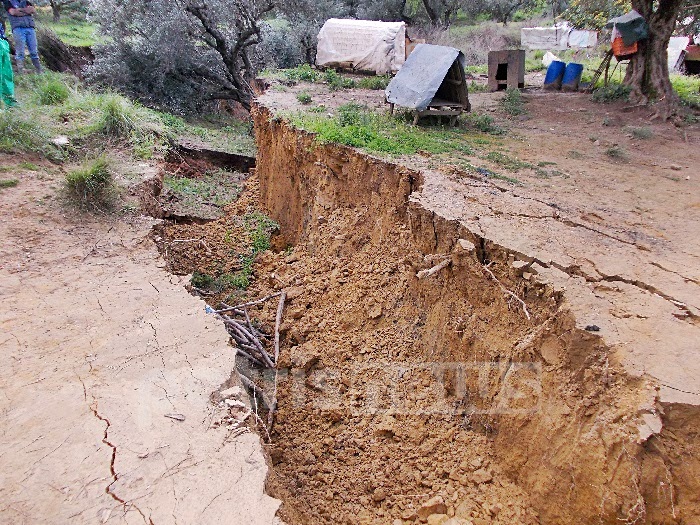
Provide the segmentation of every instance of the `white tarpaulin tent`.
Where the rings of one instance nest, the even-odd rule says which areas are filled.
[[[564,24],[553,27],[545,27],[521,28],[521,43],[522,47],[532,50],[563,50],[569,48],[582,48],[595,47],[597,44],[597,32],[593,31],[572,29],[566,22]]]
[[[322,67],[341,67],[364,71],[370,71],[380,74],[394,73],[398,71],[406,60],[406,25],[402,22],[384,22],[346,19],[329,19],[320,30],[318,38],[316,65]]]

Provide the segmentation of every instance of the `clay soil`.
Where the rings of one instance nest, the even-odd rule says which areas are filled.
[[[544,387],[556,392],[561,402],[547,408],[561,437],[551,443],[553,457],[572,444],[569,437],[608,424],[608,452],[626,450],[620,443],[636,441],[636,414],[650,390],[626,371],[621,358],[598,346],[596,335],[584,336],[586,348],[567,358],[577,373],[563,370],[557,350],[531,349],[531,342],[552,330],[562,341],[585,326],[608,329],[607,316],[632,322],[664,316],[665,306],[656,307],[630,291],[636,281],[648,293],[671,300],[670,309],[683,327],[667,337],[686,341],[697,318],[700,244],[698,229],[698,127],[649,122],[646,110],[593,103],[588,95],[543,94],[535,90],[525,95],[527,115],[511,120],[497,106],[501,94],[473,94],[473,106],[494,116],[509,132],[503,137],[484,136],[486,145],[464,158],[443,156],[396,159],[399,163],[435,174],[424,182],[416,201],[447,210],[490,240],[545,261],[591,287],[611,304],[605,312],[596,304],[575,305],[577,330],[560,312],[573,306],[543,278],[516,279],[505,269],[511,262],[492,253],[495,275],[528,304],[528,320],[520,304],[497,285],[471,250],[443,253],[398,210],[378,215],[376,206],[391,209],[393,196],[382,205],[368,201],[337,207],[337,200],[354,201],[339,188],[318,186],[306,195],[312,202],[295,203],[309,210],[295,232],[280,230],[271,250],[258,258],[249,299],[285,288],[289,294],[282,332],[282,366],[286,373],[277,380],[279,406],[267,448],[273,467],[267,488],[284,503],[280,514],[290,523],[562,523],[571,520],[571,508],[541,499],[555,485],[569,499],[579,483],[600,489],[598,498],[579,498],[582,520],[643,522],[667,511],[669,490],[640,486],[626,494],[622,488],[607,501],[605,482],[630,477],[621,470],[606,475],[608,457],[596,454],[591,474],[558,471],[571,482],[571,489],[544,474],[521,475],[529,446],[488,410],[508,370],[470,371],[481,395],[462,390],[447,362],[531,362],[514,382],[527,385],[527,374],[543,363],[548,369]],[[168,246],[168,262],[177,274],[219,267],[231,248],[222,240],[244,209],[266,208],[257,202],[259,181],[253,176],[239,202],[229,208],[227,217],[205,224],[170,225],[164,231],[161,250]],[[353,100],[381,110],[380,94],[367,91],[329,93],[319,86],[299,86],[283,91],[270,90],[262,99],[265,106],[293,112],[296,91],[305,90],[329,109]],[[676,363],[654,358],[656,377],[667,375],[669,388],[696,393],[694,374],[679,372]],[[514,402],[521,421],[539,407],[541,391],[525,393]],[[624,275],[648,263],[664,269],[651,284]],[[493,149],[531,166],[511,171],[485,157]],[[505,177],[482,177],[462,170],[460,161],[476,162]],[[449,258],[450,268],[423,282],[415,274]],[[265,199],[283,203],[295,197],[273,183]],[[254,318],[269,325],[274,316],[274,303],[256,309]],[[174,247],[173,239],[202,238],[206,243]],[[259,375],[257,382],[273,393],[274,381]],[[280,173],[299,159],[288,158],[276,166]],[[651,131],[642,139],[631,130],[642,127]],[[566,224],[566,232],[554,230],[548,221]],[[570,462],[583,461],[576,451],[566,453]],[[533,448],[549,456],[546,445]],[[527,493],[534,483],[539,495]]]

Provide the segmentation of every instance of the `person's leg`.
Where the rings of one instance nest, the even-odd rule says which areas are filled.
[[[13,73],[11,63],[9,43],[5,39],[0,39],[0,94],[6,106],[11,107],[17,103],[14,97],[14,90]]]
[[[25,43],[26,39],[24,29],[26,28],[14,28],[13,32],[15,51],[15,59],[18,72],[21,73],[24,71],[25,47]]]
[[[43,69],[40,62],[38,52],[38,47],[36,35],[34,28],[27,28],[26,39],[27,46],[30,56],[32,62],[35,68],[38,73],[42,73]]]

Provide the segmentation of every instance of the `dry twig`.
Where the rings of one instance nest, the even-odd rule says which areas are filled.
[[[499,286],[505,293],[509,295],[520,303],[525,314],[528,320],[532,319],[529,313],[525,302],[521,299],[514,293],[506,288],[497,278],[494,274],[488,267],[493,263],[489,263],[489,264],[482,267]]]

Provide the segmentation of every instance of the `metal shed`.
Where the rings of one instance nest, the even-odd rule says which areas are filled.
[[[407,59],[402,68],[391,81],[385,91],[386,99],[390,104],[392,114],[395,105],[415,111],[414,125],[422,116],[442,115],[451,117],[452,125],[462,112],[470,110],[466,77],[464,70],[465,58],[462,52],[455,48],[426,44],[419,44]]]

